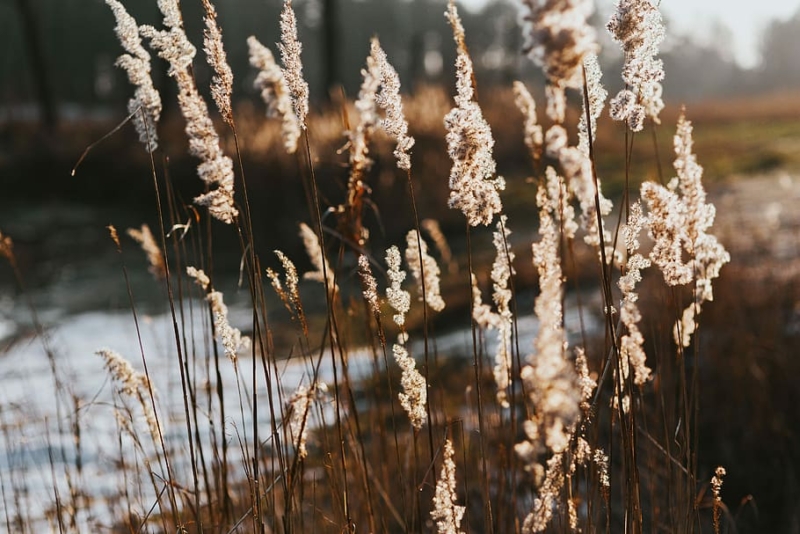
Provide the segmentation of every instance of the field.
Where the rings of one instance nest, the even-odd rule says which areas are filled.
[[[190,71],[174,67],[183,114],[165,114],[158,123],[158,148],[149,153],[141,142],[157,130],[133,130],[147,108],[142,96],[122,129],[107,120],[66,122],[46,133],[29,125],[3,125],[0,164],[7,193],[0,201],[0,410],[2,526],[9,532],[794,532],[800,522],[800,434],[799,395],[800,291],[800,92],[737,99],[668,104],[643,124],[610,119],[585,58],[545,86],[528,85],[538,110],[517,105],[526,100],[519,87],[478,87],[475,82],[463,30],[452,3],[449,10],[458,56],[454,86],[417,86],[410,95],[393,94],[392,70],[375,40],[360,95],[317,104],[304,117],[296,62],[282,58],[284,82],[270,81],[273,114],[269,119],[257,97],[234,100],[232,110],[199,95]],[[566,112],[552,111],[553,87],[567,87]],[[286,5],[284,47],[293,42]],[[641,86],[636,103],[653,97]],[[149,44],[158,34],[139,31]]]

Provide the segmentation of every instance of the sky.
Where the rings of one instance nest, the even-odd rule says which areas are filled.
[[[758,62],[758,50],[761,34],[768,22],[776,18],[787,19],[800,10],[800,0],[661,0],[661,9],[671,24],[666,31],[695,36],[703,43],[711,42],[714,21],[719,21],[732,32],[735,59],[742,67],[751,67]],[[600,12],[607,15],[613,10],[614,0],[596,0],[597,7]],[[487,0],[460,0],[466,7],[476,9],[485,4]]]

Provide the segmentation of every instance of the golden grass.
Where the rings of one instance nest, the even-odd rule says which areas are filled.
[[[464,505],[468,532],[520,532],[522,521],[546,489],[543,464],[564,462],[548,532],[570,531],[570,509],[585,532],[690,532],[749,525],[747,505],[741,520],[714,500],[709,489],[714,467],[723,463],[729,473],[722,491],[740,497],[750,491],[737,469],[752,473],[754,464],[739,465],[743,454],[772,454],[781,469],[791,465],[798,436],[795,417],[780,409],[780,400],[797,401],[790,377],[797,336],[783,316],[797,313],[797,278],[773,276],[774,265],[727,268],[719,282],[716,303],[707,304],[694,342],[685,350],[673,343],[672,327],[691,298],[690,287],[664,287],[660,273],[649,270],[640,288],[646,351],[656,379],[639,388],[622,378],[617,319],[599,302],[601,289],[620,297],[612,281],[624,273],[599,263],[597,251],[558,234],[561,270],[583,318],[604,324],[602,331],[581,332],[593,378],[602,384],[570,435],[569,453],[536,451],[538,466],[517,456],[518,445],[535,433],[523,422],[536,414],[520,379],[531,346],[514,346],[509,411],[495,401],[488,343],[494,332],[479,329],[469,316],[473,302],[469,275],[474,271],[480,287],[488,288],[494,254],[486,230],[464,230],[464,219],[454,210],[446,210],[450,167],[442,119],[452,106],[448,89],[424,86],[404,103],[415,145],[413,172],[406,176],[394,169],[391,141],[379,135],[369,147],[376,165],[365,175],[358,219],[371,233],[362,245],[340,234],[335,209],[346,202],[348,173],[344,129],[352,127],[357,113],[349,102],[309,114],[304,155],[283,154],[279,124],[262,119],[259,108],[243,102],[234,112],[238,145],[230,134],[223,140],[225,152],[242,156],[236,182],[241,216],[227,233],[209,224],[204,213],[186,205],[199,186],[189,180],[182,120],[170,116],[159,128],[164,152],[151,164],[162,227],[192,222],[185,240],[176,233],[158,238],[175,339],[169,340],[184,405],[168,416],[180,443],[142,443],[129,410],[119,419],[117,475],[126,481],[103,503],[115,524],[102,527],[120,531],[240,532],[428,532],[445,443],[453,442],[457,484],[450,490],[454,512]],[[800,110],[800,94],[691,104],[687,112],[695,124],[695,151],[711,182],[799,164],[800,128],[790,112]],[[460,269],[442,272],[442,295],[448,307],[437,316],[414,299],[404,327],[391,326],[386,303],[381,320],[366,307],[355,272],[356,253],[368,253],[384,287],[383,252],[421,218],[436,216],[450,239]],[[517,321],[537,304],[552,310],[556,302],[540,302],[540,273],[531,262],[530,245],[540,220],[535,204],[544,169],[531,167],[510,89],[490,89],[479,98],[496,140],[494,156],[509,185],[503,196],[514,237],[505,245],[517,255],[511,289]],[[628,155],[631,134],[607,119],[600,120],[595,162],[606,194],[620,201],[644,180],[666,181],[674,174],[672,136],[680,108],[668,106],[658,127],[636,135]],[[184,276],[186,266],[227,267],[221,249],[240,260],[242,285],[250,300],[252,347],[227,361],[233,331],[219,293],[216,308]],[[297,223],[306,219],[323,240],[327,261],[312,259],[327,290],[308,282],[276,313],[272,290],[265,287],[264,266],[277,266],[271,251],[294,241],[298,257]],[[73,532],[102,526],[92,518],[91,487],[78,460],[57,465],[71,486],[68,496],[54,491],[49,527]],[[411,428],[396,396],[404,387],[387,339],[416,350],[417,366],[428,385],[426,411]],[[148,163],[129,131],[98,147],[87,163],[130,157],[144,184],[149,178]],[[79,399],[65,407],[62,375],[43,336],[55,385],[60,431],[82,444]],[[29,531],[43,527],[25,514],[24,485],[15,480],[2,487],[8,528]],[[436,347],[454,324],[469,332],[471,340],[445,356]],[[284,373],[287,360],[307,362],[303,385],[271,381]],[[65,126],[77,153],[103,125]],[[780,438],[780,443],[729,444],[732,431]],[[335,374],[329,384],[319,385],[313,371],[323,359]],[[18,422],[2,421],[6,448],[17,445]],[[745,423],[737,410],[764,410],[774,417]],[[790,501],[762,524],[778,525],[792,514]],[[575,460],[579,436],[594,453],[593,460]],[[562,374],[550,384],[533,382],[533,389],[564,387]],[[358,380],[353,369],[364,358],[371,371]],[[236,379],[223,384],[221,366],[233,366]],[[299,453],[299,438],[308,430],[308,456]],[[294,393],[314,396],[308,403],[291,403]],[[799,480],[790,473],[781,473],[787,487]],[[610,466],[602,467],[602,450],[612,455]],[[16,269],[11,244],[2,249]],[[122,273],[135,307],[126,265]],[[577,111],[569,112],[566,124],[577,124]],[[433,517],[448,517],[448,510],[439,507]],[[733,391],[744,392],[742,399],[727,400]],[[238,410],[224,412],[227,398]],[[142,366],[153,357],[141,350]],[[754,483],[770,499],[777,495]],[[119,395],[107,401],[121,408]],[[241,378],[252,368],[252,382]],[[309,262],[297,258],[303,272]]]

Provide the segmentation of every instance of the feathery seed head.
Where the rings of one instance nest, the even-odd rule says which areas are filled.
[[[369,140],[379,120],[376,98],[381,82],[381,73],[374,54],[375,50],[373,47],[371,54],[367,58],[367,67],[362,70],[363,79],[355,105],[359,117],[355,128],[347,132],[349,143],[350,167],[350,181],[347,189],[352,190],[356,182],[360,181],[364,174],[371,166],[373,162],[368,156],[369,150]]]
[[[546,116],[556,124],[561,124],[565,121],[566,105],[566,96],[565,89],[561,86],[549,84],[545,87],[546,105]]]
[[[589,109],[587,113],[586,106],[585,99],[583,101],[583,111],[581,114],[578,127],[579,137],[579,148],[587,158],[589,154],[590,141],[593,142],[597,132],[597,120],[601,114],[607,98],[608,93],[601,83],[602,72],[596,54],[590,53],[585,56],[583,65],[586,73],[586,83],[588,95]],[[590,121],[587,125],[587,114],[588,114]],[[589,131],[591,131],[592,139],[589,139]]]
[[[201,160],[198,170],[199,177],[209,185],[218,187],[196,198],[195,203],[202,206],[207,206],[211,215],[226,224],[231,224],[238,215],[233,196],[234,186],[233,161],[221,151],[219,137],[209,116],[207,104],[199,94],[190,69],[196,50],[189,41],[183,29],[176,0],[159,0],[159,5],[164,15],[164,24],[170,29],[166,30],[157,30],[151,26],[140,26],[140,33],[150,40],[152,46],[161,58],[169,62],[169,75],[174,78],[178,86],[178,102],[186,124],[185,129],[189,142],[189,153]]]
[[[143,47],[137,24],[134,18],[128,14],[123,5],[116,0],[106,0],[106,4],[111,8],[116,20],[115,31],[120,42],[127,53],[120,56],[116,61],[116,65],[125,71],[131,84],[135,86],[134,96],[128,101],[128,111],[133,115],[132,119],[140,140],[148,151],[152,152],[157,148],[158,142],[156,128],[162,109],[162,103],[158,92],[153,85],[151,74],[150,54]]]
[[[711,480],[711,487],[713,498],[713,520],[714,530],[716,533],[720,532],[720,520],[722,507],[723,507],[721,495],[721,491],[723,483],[723,478],[726,474],[726,470],[720,466],[716,468],[715,473]]]
[[[338,286],[335,280],[335,275],[331,267],[326,258],[316,233],[305,223],[300,223],[300,235],[302,239],[307,253],[315,270],[304,274],[304,279],[316,281],[327,285],[327,290],[334,294],[338,292]]]
[[[289,428],[299,458],[303,459],[307,457],[307,441],[311,406],[317,396],[319,384],[315,383],[310,387],[300,384],[288,401],[290,414]]]
[[[207,294],[206,298],[210,305],[214,320],[214,330],[216,339],[221,343],[225,354],[234,365],[237,365],[238,353],[249,348],[251,344],[250,338],[242,335],[240,331],[230,325],[228,318],[228,309],[224,302],[223,295],[220,291],[211,291]]]
[[[284,147],[288,153],[295,153],[301,133],[300,124],[298,119],[294,112],[291,93],[282,69],[277,64],[271,51],[259,42],[254,36],[250,36],[247,40],[249,51],[249,60],[251,65],[259,71],[254,83],[254,88],[261,91],[261,98],[267,106],[267,117],[279,117],[282,122],[281,134],[283,139]]]
[[[661,15],[657,7],[649,0],[619,0],[616,10],[606,26],[614,40],[621,44],[624,54],[622,77],[628,88],[621,91],[612,101],[612,119],[617,120],[625,120],[634,132],[642,129],[645,116],[656,123],[660,123],[658,115],[664,107],[661,82],[664,78],[663,61],[655,59],[665,35],[665,30]]]
[[[561,124],[554,124],[549,128],[545,134],[545,153],[549,158],[558,159],[562,150],[568,146],[568,135],[566,130]]]
[[[448,203],[449,207],[462,210],[471,226],[491,224],[494,215],[502,211],[502,204],[499,194],[505,187],[504,179],[496,175],[496,164],[493,157],[494,140],[489,126],[483,116],[480,108],[474,100],[473,77],[473,67],[464,42],[464,30],[453,0],[451,0],[445,14],[451,24],[457,46],[456,70],[457,74],[457,94],[455,98],[456,106],[445,116],[445,125],[447,132],[448,153],[453,162],[449,182],[451,192]]]
[[[377,283],[372,273],[371,267],[369,262],[369,258],[365,255],[361,254],[358,259],[358,273],[361,280],[363,295],[369,306],[370,310],[375,317],[380,317],[380,308],[377,290]]]
[[[230,126],[234,125],[231,105],[231,97],[233,82],[233,73],[228,63],[222,39],[222,34],[217,22],[217,12],[209,0],[203,0],[203,4],[206,14],[204,18],[205,25],[204,36],[204,50],[207,56],[207,61],[214,71],[211,86],[211,94],[223,119]]]
[[[194,279],[196,284],[200,286],[202,289],[207,291],[211,283],[210,279],[203,270],[196,268],[192,266],[187,266],[186,271],[188,276]]]
[[[209,304],[214,320],[214,331],[215,337],[222,345],[226,355],[235,366],[237,362],[237,353],[247,349],[251,343],[250,338],[242,335],[240,331],[229,324],[228,317],[228,309],[224,302],[223,294],[218,291],[211,289],[211,281],[204,271],[188,265],[186,271],[188,276],[194,279],[196,284],[206,291],[206,299]]]
[[[534,160],[538,161],[541,157],[543,142],[543,134],[542,127],[538,122],[536,112],[535,100],[522,82],[515,81],[513,85],[513,89],[515,97],[515,104],[522,114],[524,119],[524,140]]]
[[[434,258],[429,255],[427,243],[423,239],[419,239],[419,235],[416,230],[410,230],[406,237],[407,247],[405,253],[405,259],[418,286],[420,300],[422,300],[424,279],[425,299],[428,305],[435,311],[443,311],[445,303],[440,293],[440,270]]]
[[[447,438],[443,447],[443,463],[439,478],[436,485],[431,518],[436,522],[438,534],[463,534],[460,524],[466,508],[456,504],[457,500],[455,471],[456,467],[453,460],[454,452],[451,440]]]
[[[380,75],[381,84],[380,89],[376,96],[376,101],[379,107],[384,110],[385,116],[380,122],[381,126],[389,136],[395,140],[396,146],[394,153],[398,168],[409,171],[411,167],[411,162],[409,153],[415,142],[414,138],[408,135],[408,124],[404,116],[402,101],[400,95],[400,83],[399,76],[394,68],[389,62],[377,38],[373,38],[371,42],[371,55]]]
[[[183,28],[183,22],[178,0],[157,0],[157,4],[164,18],[163,21],[165,26],[172,28]]]
[[[281,263],[284,269],[287,288],[293,302],[298,303],[300,302],[299,291],[299,286],[298,288],[299,280],[297,270],[294,264],[284,253],[279,250],[275,250],[274,252]]]
[[[482,298],[481,290],[478,284],[478,280],[474,273],[471,273],[471,282],[473,302],[472,307],[472,317],[478,327],[486,329],[494,327],[499,321],[499,315],[493,312],[491,308],[488,304],[483,303]]]
[[[417,370],[415,360],[411,357],[403,344],[397,343],[392,346],[395,359],[402,371],[401,384],[403,391],[398,393],[398,397],[402,406],[407,413],[413,428],[417,431],[421,429],[427,417],[427,384],[424,377]]]
[[[148,261],[150,265],[149,270],[157,279],[163,279],[166,277],[167,269],[164,257],[160,248],[147,224],[143,224],[140,229],[129,228],[126,233],[140,245],[142,249],[146,254]]]
[[[298,36],[296,16],[292,6],[292,0],[285,0],[280,19],[281,41],[278,45],[281,55],[284,68],[284,74],[294,106],[294,112],[302,128],[306,129],[306,118],[309,108],[309,87],[303,76],[302,71],[303,67],[301,58],[302,46]]]
[[[660,269],[667,284],[672,286],[685,284],[692,280],[692,270],[690,265],[684,263],[683,258],[684,243],[687,239],[685,231],[686,219],[686,207],[677,194],[658,184],[651,182],[644,182],[641,187],[641,196],[648,208],[647,224],[650,237],[655,241],[649,257]]]
[[[556,218],[562,202],[563,182],[551,168],[547,170],[548,183],[540,186],[537,195],[537,203],[540,208],[540,241],[532,246],[534,262],[539,274],[540,295],[535,300],[534,310],[540,324],[539,331],[534,343],[534,352],[528,356],[528,364],[521,370],[521,377],[533,409],[532,419],[526,422],[525,427],[529,444],[516,447],[530,470],[536,470],[539,463],[539,455],[548,450],[555,454],[548,462],[544,488],[551,482],[549,477],[557,475],[550,463],[565,452],[581,414],[582,390],[575,366],[565,358],[567,345],[563,324],[562,296],[563,284],[560,256],[561,231]],[[529,516],[529,520],[536,519],[538,525],[547,525],[551,512],[551,502]],[[543,488],[539,493],[541,499],[553,499]]]
[[[158,444],[161,440],[161,428],[152,404],[151,395],[155,396],[155,390],[145,374],[135,370],[128,360],[118,353],[109,349],[100,349],[95,353],[104,360],[104,365],[111,377],[117,384],[119,393],[136,401],[140,406],[154,443]]]
[[[494,316],[494,325],[497,329],[498,343],[493,374],[497,388],[497,401],[503,407],[507,409],[510,405],[507,399],[507,391],[510,385],[510,378],[512,363],[512,343],[513,315],[510,305],[512,298],[512,293],[509,287],[509,281],[514,271],[512,265],[515,255],[508,243],[508,238],[511,233],[507,226],[507,217],[502,214],[493,234],[493,242],[496,253],[492,267],[491,276],[493,283],[493,299],[497,312]]]
[[[587,359],[583,348],[577,347],[575,350],[576,356],[575,365],[578,376],[578,386],[581,392],[581,401],[580,408],[586,412],[590,409],[590,401],[593,393],[597,386],[597,382],[592,378],[589,371]]]
[[[582,78],[581,67],[586,54],[597,52],[598,47],[595,41],[595,33],[586,20],[594,11],[593,0],[523,0],[523,6],[527,9],[523,18],[525,24],[523,31],[526,40],[525,49],[529,57],[542,68],[550,86],[578,88],[582,86]]]
[[[730,261],[730,255],[714,236],[706,232],[714,224],[715,206],[706,203],[706,193],[701,181],[702,169],[692,151],[692,127],[682,111],[674,141],[676,159],[674,165],[677,175],[666,187],[650,182],[642,183],[641,195],[650,210],[647,219],[648,232],[655,242],[649,257],[661,270],[666,282],[670,285],[681,285],[694,281],[694,300],[684,312],[681,321],[674,327],[675,342],[687,347],[696,328],[696,316],[700,313],[702,302],[713,300],[712,280],[718,276],[722,266]],[[684,261],[684,254],[689,257],[688,261]]]
[[[387,274],[390,280],[390,285],[387,289],[387,298],[390,305],[397,313],[392,317],[395,323],[402,328],[405,323],[405,316],[410,308],[410,294],[406,291],[402,289],[401,285],[406,277],[406,272],[401,269],[401,256],[399,250],[395,245],[386,250],[386,260],[388,268]]]

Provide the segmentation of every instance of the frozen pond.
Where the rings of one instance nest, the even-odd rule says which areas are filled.
[[[9,233],[23,240],[37,238],[46,227],[48,238],[41,248],[55,248],[61,257],[44,261],[34,257],[29,260],[39,270],[25,273],[43,281],[29,291],[47,336],[37,336],[25,301],[5,279],[0,289],[0,437],[4,453],[0,457],[3,504],[0,508],[0,526],[21,509],[47,531],[46,517],[53,510],[56,489],[63,500],[69,493],[65,471],[75,475],[74,485],[91,490],[82,518],[85,528],[111,520],[107,503],[119,495],[121,485],[118,463],[120,457],[119,428],[113,409],[121,403],[97,350],[109,347],[126,357],[139,372],[143,367],[138,337],[119,269],[119,258],[111,246],[99,250],[96,243],[107,239],[102,228],[107,214],[73,213],[67,209],[33,213]],[[198,388],[198,427],[204,446],[213,451],[210,434],[226,438],[232,466],[241,463],[239,440],[250,446],[253,433],[252,387],[260,400],[256,424],[262,440],[270,435],[272,422],[266,401],[269,389],[280,392],[286,400],[300,384],[309,384],[316,357],[287,357],[290,349],[281,346],[268,382],[259,362],[254,381],[251,358],[240,357],[237,376],[233,364],[220,354],[219,376],[224,394],[225,422],[220,426],[216,372],[211,372],[206,355],[213,353],[208,338],[207,311],[203,302],[184,300],[183,309],[195,315],[184,335],[189,351],[189,372]],[[718,208],[715,228],[739,267],[757,269],[762,265],[781,265],[770,276],[795,278],[800,271],[800,179],[783,173],[736,180],[717,188],[712,197]],[[155,390],[167,446],[174,453],[176,477],[185,487],[191,487],[182,386],[171,317],[164,308],[163,293],[141,295],[155,284],[142,268],[132,274],[134,292],[141,300],[139,321],[142,347]],[[472,332],[467,328],[439,333],[433,344],[441,358],[472,358]],[[350,376],[355,381],[383,368],[382,357],[375,362],[371,349],[353,349],[348,354]],[[241,294],[230,297],[230,322],[243,330],[250,330],[251,314]],[[523,356],[529,352],[538,327],[534,316],[519,317],[519,344]],[[576,336],[580,323],[574,297],[568,298],[565,322],[572,336]],[[319,381],[333,383],[331,354],[324,352],[320,360]],[[411,335],[412,354],[420,360],[423,351],[419,336]],[[584,313],[585,329],[596,332],[600,328],[593,314]],[[71,426],[77,421],[80,428],[79,454]],[[493,354],[494,334],[486,335],[486,354]],[[123,443],[123,452],[130,461],[132,445]],[[143,495],[141,502],[153,502],[155,495]],[[141,259],[133,246],[129,258]],[[755,262],[767,256],[776,262]],[[48,357],[44,343],[52,350],[52,359]],[[146,434],[142,420],[137,429]],[[293,328],[282,323],[275,328]],[[235,286],[229,279],[224,286]]]
[[[91,489],[93,505],[83,515],[87,525],[109,519],[103,499],[120,495],[120,474],[115,467],[120,458],[119,429],[113,410],[121,402],[96,350],[107,347],[124,355],[138,371],[144,369],[135,325],[131,311],[100,312],[96,311],[65,315],[52,310],[41,315],[52,320],[44,338],[54,354],[52,360],[47,355],[42,338],[33,335],[16,341],[0,359],[0,400],[5,454],[0,459],[0,472],[7,494],[21,494],[24,501],[1,508],[0,524],[6,524],[6,513],[20,506],[33,518],[43,518],[54,508],[54,480],[62,499],[69,494],[65,470],[75,473],[75,466],[80,459],[82,480],[72,482]],[[173,468],[180,483],[191,488],[182,386],[170,314],[139,317],[142,347],[157,397],[167,447],[179,461]],[[238,359],[238,380],[233,364],[220,353],[220,375],[225,393],[225,434],[231,453],[229,461],[237,467],[241,461],[239,439],[249,442],[253,432],[251,401],[253,378],[250,356]],[[272,391],[282,388],[284,400],[302,383],[308,386],[317,356],[278,360],[270,371]],[[203,386],[197,393],[201,414],[211,409],[220,412],[215,395],[216,375],[204,357],[188,358],[193,383]],[[469,329],[447,332],[435,338],[437,357],[472,358],[472,333]],[[376,362],[371,350],[355,349],[347,354],[350,379],[357,380],[383,368],[382,357]],[[186,338],[197,354],[209,354],[201,319],[204,302],[184,301],[184,310],[192,310],[197,326],[186,331]],[[258,426],[262,439],[271,433],[267,383],[259,362],[255,383],[259,401]],[[530,350],[537,328],[536,318],[527,315],[518,321],[523,354]],[[216,414],[209,418],[199,416],[197,424],[208,453],[214,449],[208,438],[218,420]],[[333,387],[334,376],[330,353],[326,351],[320,360],[318,380]],[[231,324],[247,330],[251,312],[244,306],[230,307]],[[579,317],[572,306],[565,321],[575,335],[579,327]],[[423,343],[412,335],[410,345],[412,354],[419,358],[423,355]],[[77,420],[81,429],[79,460],[71,426]],[[320,415],[330,422],[333,416],[330,407],[317,414],[311,424],[318,424]],[[496,342],[491,332],[486,337],[486,352],[492,355]],[[52,365],[60,382],[60,407],[57,401]],[[0,325],[8,333],[17,328],[6,317]],[[597,325],[584,313],[587,328],[596,329]],[[148,435],[144,422],[138,421],[141,434]],[[239,390],[244,398],[240,406]],[[153,501],[155,495],[144,496]]]

